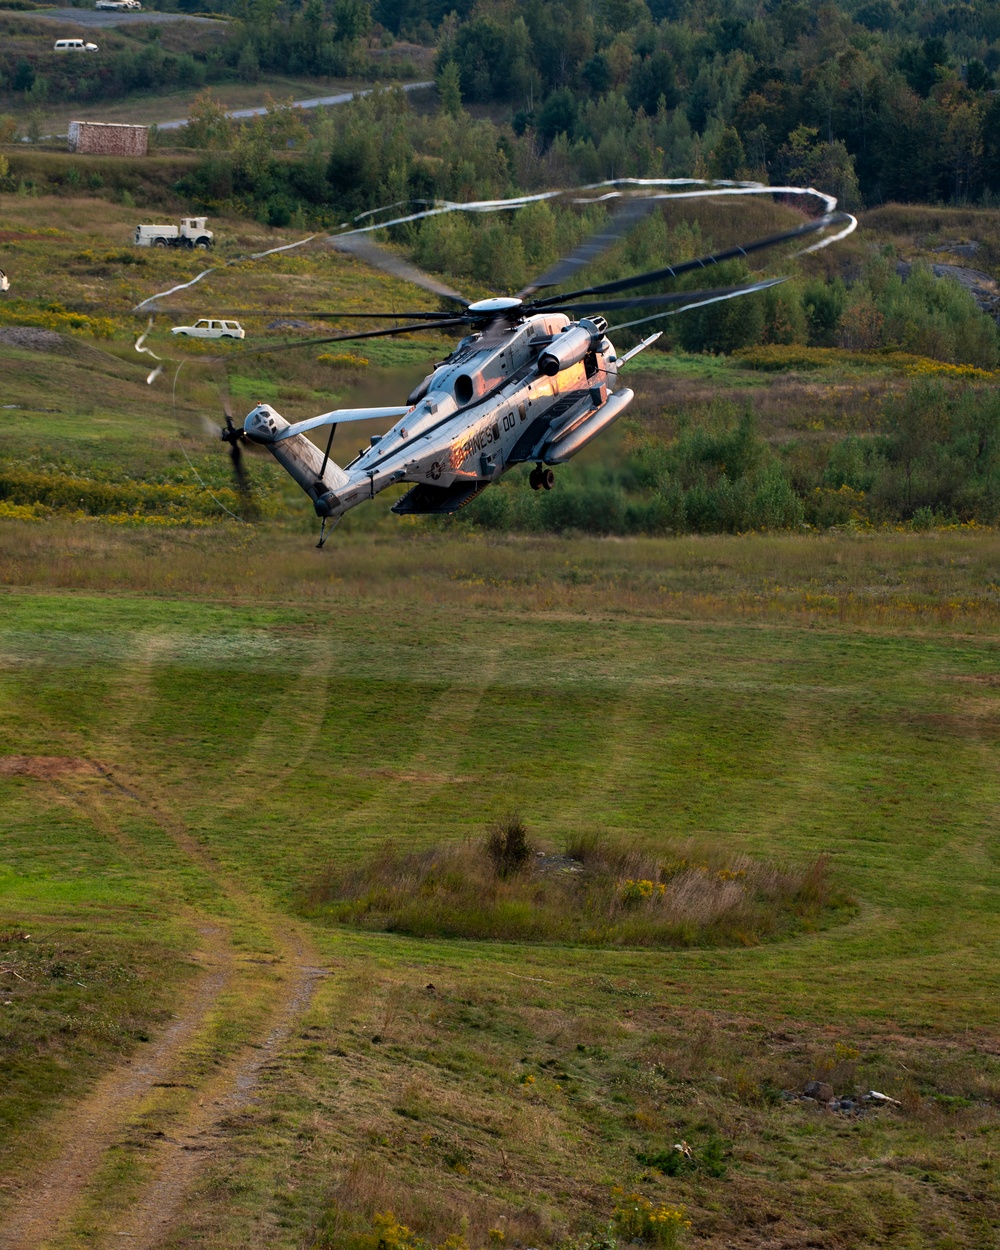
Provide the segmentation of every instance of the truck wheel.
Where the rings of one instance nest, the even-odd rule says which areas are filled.
[[[162,237],[158,237],[154,239],[153,244],[154,247],[165,248],[167,245],[167,240]]]
[[[195,242],[195,246],[206,250],[210,247],[211,243],[210,239],[205,236],[201,236]]]

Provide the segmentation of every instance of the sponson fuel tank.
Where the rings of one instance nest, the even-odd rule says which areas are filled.
[[[544,458],[546,464],[553,465],[565,462],[606,429],[623,414],[634,398],[634,392],[628,388],[623,388],[615,393],[585,421],[561,438],[557,438],[551,446]]]

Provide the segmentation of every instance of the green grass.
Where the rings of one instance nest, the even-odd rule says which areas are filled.
[[[9,1143],[54,1102],[78,1096],[109,1056],[127,1055],[168,1020],[167,1006],[184,966],[165,942],[147,909],[122,903],[107,877],[88,889],[82,877],[69,884],[26,882],[11,872],[0,881],[6,921],[31,916],[30,927],[11,926],[0,933],[0,1064],[4,1075],[0,1114],[3,1138]]]
[[[762,383],[766,385],[766,379],[746,376],[746,372],[740,369],[739,362],[726,356],[691,354],[677,351],[669,353],[647,348],[629,369],[629,377],[639,374],[655,374],[674,380],[699,383],[709,383],[714,387],[722,389],[756,387]],[[654,323],[650,330],[657,329]]]
[[[266,1066],[254,1101],[221,1121],[209,1159],[165,1246],[366,1249],[386,1207],[430,1245],[463,1234],[470,1245],[580,1246],[612,1220],[616,1184],[688,1210],[687,1244],[986,1249],[998,1239],[1000,1066],[995,1052],[1000,864],[996,843],[1000,536],[992,530],[610,540],[489,535],[387,513],[384,499],[352,514],[321,553],[307,506],[266,461],[252,457],[249,471],[284,522],[169,529],[65,516],[33,523],[0,518],[0,758],[29,758],[0,768],[0,932],[33,936],[0,945],[3,1180],[55,1149],[59,1119],[111,1064],[140,1054],[192,992],[210,928],[230,950],[231,979],[178,1062],[197,1090],[161,1089],[104,1162],[60,1246],[87,1246],[141,1193],[156,1133],[169,1133],[260,1025],[276,975],[269,961],[323,872],[352,873],[390,839],[411,853],[478,840],[493,817],[518,806],[539,843],[556,850],[581,837],[621,839],[655,859],[690,841],[802,872],[825,855],[833,889],[858,901],[852,918],[751,946],[591,949],[570,942],[452,939],[307,924],[326,975],[298,1029]],[[192,275],[194,260],[170,254],[133,267],[103,261],[134,222],[134,212],[93,200],[10,198],[0,257],[22,295],[42,305],[49,281],[66,305],[110,310],[120,327],[111,341],[73,335],[60,353],[1,346],[5,391],[0,469],[129,490],[224,489],[229,464],[199,424],[220,411],[208,371],[186,367],[177,405],[130,349],[129,301]],[[721,361],[679,360],[641,375],[638,419],[666,435],[728,380],[752,388],[762,430],[775,441],[820,429],[869,430],[891,380],[853,381],[837,371],[765,380]],[[404,293],[341,256],[271,261],[256,274],[261,311],[321,297],[355,306]],[[319,362],[232,361],[236,406],[267,388],[292,419],[331,406],[358,381]],[[854,1120],[781,1100],[814,1076],[847,1093],[879,1088],[903,1105]],[[364,386],[394,395],[440,344],[373,347]],[[223,221],[221,255],[289,240],[291,234]],[[247,272],[231,268],[202,297],[237,305]],[[669,1176],[654,1163],[687,1140],[696,1164]],[[585,455],[584,473],[625,455],[615,437]]]
[[[355,1245],[385,1206],[434,1245],[463,1230],[476,1247],[498,1226],[523,1243],[549,1245],[603,1226],[611,1216],[614,1180],[688,1209],[695,1244],[779,1234],[843,1246],[988,1245],[995,1232],[999,1074],[994,1047],[998,944],[996,609],[985,586],[997,555],[994,535],[604,542],[440,539],[403,528],[389,540],[356,536],[319,554],[297,537],[268,528],[221,548],[216,538],[0,525],[4,595],[2,753],[77,756],[88,750],[158,796],[227,873],[274,909],[292,911],[321,864],[355,865],[389,836],[414,849],[476,836],[515,797],[536,836],[556,847],[580,832],[606,830],[653,854],[694,836],[739,854],[805,865],[828,853],[834,882],[859,900],[855,920],[747,949],[615,950],[417,938],[314,928],[315,939],[331,968],[299,1033],[268,1071],[254,1108],[225,1122],[220,1146],[170,1245],[245,1246],[266,1221],[270,1245],[296,1247],[329,1228],[335,1245]],[[68,830],[62,804],[32,777],[4,778],[5,861],[16,885],[4,912],[24,926],[123,894],[159,900],[158,925],[176,934],[186,907],[220,908],[214,885],[119,795],[101,796],[105,811],[134,828],[135,851],[110,846],[108,831],[81,814]],[[777,1091],[826,1074],[842,1093],[872,1086],[900,1099],[904,1108],[850,1121],[781,1102]],[[726,1166],[669,1177],[639,1161],[684,1140]],[[145,958],[121,931],[117,957],[137,967]],[[842,613],[808,604],[826,594]]]

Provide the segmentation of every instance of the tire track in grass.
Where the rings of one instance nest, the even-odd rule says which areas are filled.
[[[278,978],[266,987],[268,1005],[263,1019],[211,1075],[199,1081],[185,1081],[185,1065],[238,984],[240,962],[220,923],[202,918],[198,927],[211,946],[209,970],[183,1002],[176,1020],[140,1059],[127,1059],[106,1073],[89,1094],[57,1117],[56,1133],[66,1142],[56,1158],[25,1181],[0,1230],[1,1250],[38,1250],[42,1247],[98,1246],[152,1247],[166,1234],[219,1131],[220,1122],[251,1099],[264,1066],[273,1060],[307,1005],[321,975],[305,927],[275,912],[242,888],[189,832],[152,780],[131,771],[125,761],[143,706],[156,698],[152,669],[163,649],[159,642],[144,647],[137,662],[124,670],[118,697],[109,699],[110,722],[117,704],[122,713],[117,727],[106,722],[105,732],[88,741],[81,732],[50,726],[54,737],[74,740],[79,754],[92,766],[78,778],[60,778],[55,797],[83,814],[129,858],[148,869],[150,854],[125,832],[113,809],[151,821],[217,888],[237,920],[262,931],[277,953]],[[144,1179],[128,1199],[128,1211],[117,1218],[102,1194],[113,1149],[135,1147],[128,1137],[140,1136]],[[150,1126],[170,1119],[170,1133],[150,1132]],[[324,704],[320,707],[309,743],[321,727]],[[169,1089],[174,1098],[170,1106],[159,1096]],[[192,1092],[178,1104],[177,1091],[187,1088]],[[315,679],[313,674],[302,676],[297,686]],[[270,958],[246,963],[272,963]]]
[[[567,831],[574,831],[592,824],[595,811],[609,811],[609,795],[626,793],[629,785],[635,785],[636,773],[634,763],[642,745],[648,743],[648,731],[638,712],[639,695],[642,689],[640,680],[633,680],[618,693],[610,717],[605,721],[602,748],[604,763],[602,767],[584,765],[586,781],[576,791],[576,802],[566,808],[562,821]]]
[[[288,772],[302,765],[313,751],[322,732],[328,701],[329,681],[332,659],[327,655],[321,655],[309,661],[296,681],[290,682],[278,697],[233,771],[230,779],[237,785],[231,796],[222,803],[228,811],[254,802],[287,784]],[[283,769],[262,770],[260,761],[280,761]]]
[[[64,1231],[90,1179],[127,1122],[134,1117],[151,1089],[167,1080],[185,1049],[191,1044],[215,1003],[231,982],[234,970],[233,953],[220,927],[202,923],[198,928],[203,940],[201,958],[206,968],[172,1022],[155,1042],[107,1072],[85,1098],[59,1114],[52,1124],[52,1136],[64,1143],[60,1153],[30,1178],[26,1178],[12,1208],[4,1215],[0,1233],[0,1246],[5,1250],[37,1250]]]
[[[103,1245],[127,1245],[132,1250],[151,1250],[169,1233],[198,1174],[221,1137],[220,1129],[222,1120],[240,1110],[253,1097],[263,1069],[272,1062],[298,1020],[308,1007],[317,979],[326,974],[323,969],[300,962],[313,954],[303,934],[293,931],[282,935],[296,961],[273,1009],[266,1034],[200,1089],[197,1104],[190,1106],[183,1122],[173,1129],[169,1138],[158,1139],[150,1166],[152,1177],[130,1205],[127,1217],[111,1221],[114,1225]]]
[[[139,1192],[131,1197],[127,1214],[117,1217],[111,1212],[110,1227],[95,1236],[92,1211],[82,1210],[77,1236],[62,1239],[60,1245],[152,1247],[168,1232],[191,1185],[218,1137],[220,1122],[251,1100],[263,1067],[272,1061],[308,1004],[318,979],[327,973],[315,963],[316,957],[304,926],[274,912],[246,892],[216,864],[209,852],[197,842],[149,785],[120,766],[104,766],[105,778],[127,800],[137,804],[189,858],[201,867],[233,907],[238,920],[252,924],[264,932],[275,947],[277,978],[269,987],[270,1008],[250,1039],[224,1060],[218,1070],[198,1084],[170,1124],[169,1133],[148,1137],[148,1127],[138,1124],[143,1109],[119,1123],[119,1139],[133,1127],[144,1137],[141,1146],[146,1178]],[[217,1006],[228,987],[220,987],[206,1015]],[[247,958],[250,963],[272,963],[270,959]],[[101,1159],[91,1169],[91,1179],[96,1179]],[[183,1067],[175,1074],[183,1081]]]
[[[425,715],[414,750],[403,767],[382,766],[376,769],[374,774],[383,779],[375,794],[357,807],[344,813],[340,819],[341,827],[365,826],[379,830],[390,826],[402,806],[413,805],[415,796],[424,799],[447,786],[467,783],[471,779],[459,775],[457,769],[461,747],[468,741],[468,734],[484,697],[495,679],[502,660],[502,652],[497,648],[489,653],[478,671],[480,679],[474,686],[465,681],[451,685],[432,702]]]

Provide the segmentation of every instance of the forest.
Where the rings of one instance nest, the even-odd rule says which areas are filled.
[[[1000,191],[1000,97],[994,94],[1000,58],[1000,5],[994,0],[955,4],[870,0],[862,4],[775,0],[517,0],[475,5],[466,0],[303,0],[178,0],[182,10],[229,10],[224,41],[178,55],[163,50],[151,34],[149,47],[111,50],[84,65],[50,55],[0,50],[0,94],[16,109],[55,99],[105,99],[162,86],[256,82],[262,74],[386,77],[413,67],[383,54],[397,43],[433,49],[439,101],[448,116],[466,109],[490,125],[475,132],[483,156],[466,175],[436,163],[431,145],[420,162],[388,161],[394,181],[407,183],[414,194],[457,194],[472,180],[529,187],[557,174],[578,181],[627,176],[757,177],[772,182],[814,182],[836,193],[848,209],[890,201],[992,204]],[[308,203],[358,209],[378,204],[389,171],[373,136],[374,153],[339,159],[328,186],[298,193]]]
[[[991,0],[959,5],[911,3],[824,4],[795,0],[752,4],[745,0],[610,0],[597,6],[585,0],[514,0],[500,5],[424,2],[337,0],[328,13],[321,0],[308,0],[295,11],[270,0],[244,4],[224,52],[235,72],[327,72],[364,59],[365,45],[407,38],[435,46],[438,89],[446,111],[454,115],[464,106],[486,112],[497,128],[492,148],[507,157],[508,170],[524,185],[527,166],[564,169],[580,182],[623,176],[749,176],[777,182],[815,182],[838,194],[846,208],[895,201],[990,203],[1000,189],[1000,99],[993,93],[1000,60],[1000,5]],[[343,194],[365,204],[375,190],[358,176],[344,180]]]

